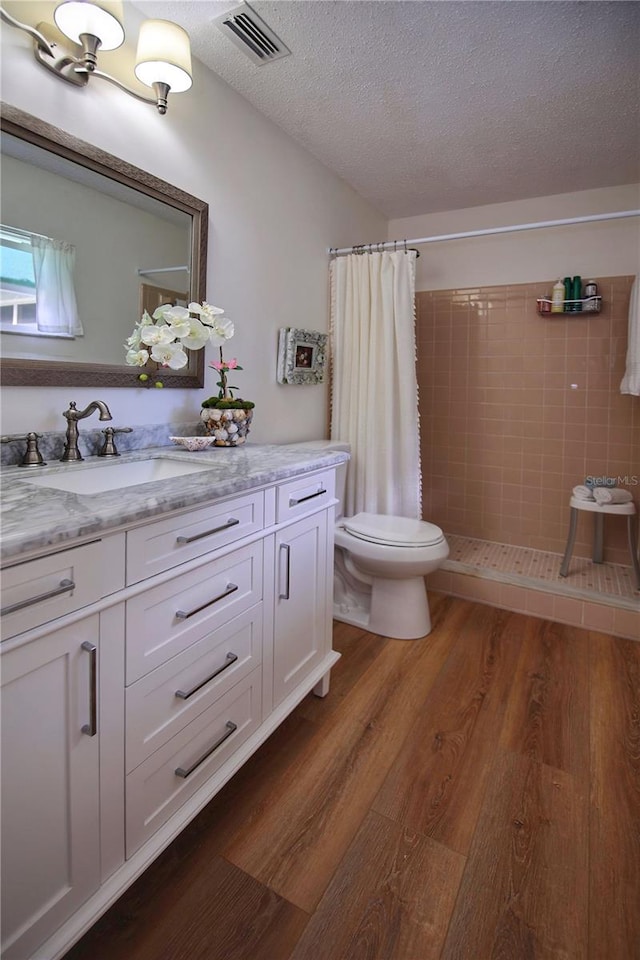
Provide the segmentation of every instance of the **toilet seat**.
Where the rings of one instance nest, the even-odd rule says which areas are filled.
[[[383,545],[410,548],[433,546],[444,541],[443,531],[435,525],[425,521],[403,517],[386,515],[380,515],[363,512],[348,518],[342,518],[341,524],[348,533],[359,539]]]

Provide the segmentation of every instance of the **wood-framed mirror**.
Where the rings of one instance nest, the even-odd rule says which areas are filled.
[[[159,302],[202,302],[206,294],[206,266],[208,227],[208,204],[168,183],[11,105],[0,104],[2,140],[2,322],[0,328],[0,373],[3,386],[70,386],[139,387],[141,368],[125,365],[125,342],[145,308]],[[33,321],[35,297],[27,279],[23,288],[8,282],[5,273],[20,275],[25,269],[13,267],[13,250],[24,252],[23,235],[70,245],[74,251],[73,283],[79,323],[75,335],[44,332]],[[158,370],[164,387],[201,388],[204,383],[204,350],[191,352],[188,366],[180,371]],[[11,260],[11,272],[4,267]]]

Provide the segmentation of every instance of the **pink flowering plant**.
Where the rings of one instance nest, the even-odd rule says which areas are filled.
[[[251,411],[255,403],[234,396],[233,392],[239,388],[228,383],[228,372],[242,369],[235,358],[225,362],[221,346],[234,336],[234,323],[224,316],[224,309],[209,304],[191,302],[187,307],[164,304],[157,308],[151,316],[146,310],[125,343],[127,364],[140,367],[148,370],[154,364],[176,370],[184,368],[188,362],[188,351],[201,349],[209,344],[219,347],[220,360],[208,364],[219,373],[217,397],[211,397],[202,402],[203,411],[213,409]],[[138,376],[142,384],[151,380],[145,371]],[[210,419],[218,423],[218,415],[210,417],[208,413],[203,418],[208,425]],[[156,380],[154,386],[162,386],[162,380]]]
[[[238,364],[237,359],[234,358],[228,361],[224,361],[222,350],[220,346],[220,361],[212,362],[208,365],[219,373],[221,379],[216,383],[219,388],[218,399],[223,400],[233,399],[233,395],[232,391],[240,388],[233,386],[228,384],[227,374],[232,370],[242,370],[243,368]]]
[[[231,371],[242,370],[236,358],[225,361],[223,355],[222,346],[219,347],[220,359],[209,364],[212,369],[216,370],[220,378],[216,384],[219,388],[217,397],[212,397],[202,403],[204,409],[212,408],[223,409],[238,409],[249,410],[254,407],[254,403],[234,396],[233,391],[240,389],[238,387],[229,383],[228,375]]]

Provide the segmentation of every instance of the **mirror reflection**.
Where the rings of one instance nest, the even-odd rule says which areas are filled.
[[[0,213],[0,346],[4,384],[82,384],[83,375],[94,385],[133,386],[138,375],[124,364],[124,343],[145,308],[151,312],[162,303],[182,304],[203,299],[206,255],[207,205],[174,187],[5,104],[1,139],[2,161],[2,201]],[[189,367],[162,377],[166,386],[202,386],[202,358],[193,353]]]
[[[18,139],[2,135],[2,166],[3,190],[0,253],[2,258],[0,344],[3,357],[46,358],[76,362],[123,363],[123,343],[145,305],[170,296],[173,302],[188,302],[190,278],[191,216]]]

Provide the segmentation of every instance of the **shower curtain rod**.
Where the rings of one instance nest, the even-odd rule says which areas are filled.
[[[580,217],[507,226],[440,235],[408,240],[387,241],[376,243],[365,244],[342,248],[329,248],[329,256],[336,256],[354,253],[377,252],[389,249],[406,249],[410,245],[422,244],[452,240],[463,239],[551,227],[640,216],[640,210],[628,210],[604,214],[597,214]]]

